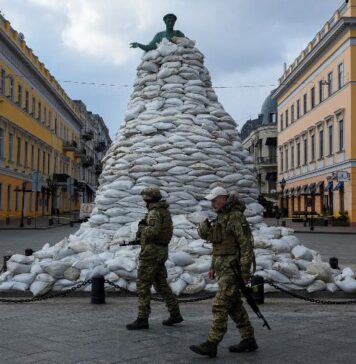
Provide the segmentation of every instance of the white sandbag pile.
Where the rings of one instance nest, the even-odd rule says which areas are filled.
[[[258,195],[253,160],[243,147],[238,135],[235,122],[218,101],[212,86],[209,73],[204,64],[204,56],[195,46],[194,42],[186,38],[179,38],[173,43],[164,39],[156,49],[143,54],[123,125],[119,129],[116,139],[103,160],[103,169],[92,215],[88,222],[83,224],[75,234],[51,247],[47,244],[30,258],[15,254],[8,263],[8,271],[0,276],[0,291],[12,289],[29,290],[35,295],[41,295],[51,290],[58,291],[69,289],[79,281],[101,275],[132,291],[136,290],[138,247],[120,247],[118,243],[134,239],[139,221],[144,217],[146,210],[140,194],[142,189],[149,186],[159,187],[169,204],[173,216],[174,230],[167,267],[169,283],[176,294],[216,290],[217,282],[209,280],[207,273],[211,263],[212,245],[199,238],[196,227],[197,223],[214,216],[209,202],[203,198],[214,186],[221,186],[230,191],[237,191],[247,206],[245,214],[254,231],[258,273],[267,279],[285,284],[293,288],[314,290],[321,287],[321,282],[329,285],[329,290],[338,289],[352,290],[354,277],[347,274],[334,281],[335,273],[329,271],[318,261],[316,253],[300,245],[289,229],[278,227],[267,227],[262,220],[263,207],[256,202]],[[90,285],[82,289],[90,290]]]

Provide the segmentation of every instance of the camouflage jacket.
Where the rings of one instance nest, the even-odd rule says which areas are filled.
[[[148,204],[148,212],[145,219],[145,225],[140,223],[136,238],[140,239],[141,243],[141,253],[150,248],[148,247],[154,245],[160,246],[167,249],[169,243],[172,237],[173,231],[173,225],[170,213],[168,209],[169,205],[165,200],[161,200],[158,202]]]
[[[210,241],[213,245],[213,268],[215,261],[220,261],[224,256],[228,259],[231,259],[231,256],[235,256],[240,265],[244,278],[250,276],[250,268],[254,258],[253,245],[253,241],[248,223],[243,213],[245,206],[235,195],[230,195],[225,206],[217,213],[217,218],[211,223],[206,220],[198,226],[198,232],[201,238]]]

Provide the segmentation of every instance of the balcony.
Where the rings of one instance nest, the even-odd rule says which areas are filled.
[[[53,182],[58,186],[65,186],[67,185],[67,181],[70,176],[67,174],[61,173],[63,174],[53,174]]]
[[[94,162],[93,158],[91,157],[86,156],[82,158],[82,166],[86,168],[87,167],[93,166]]]
[[[95,167],[95,173],[96,175],[100,175],[101,174],[103,169],[102,170],[102,165],[100,164],[96,164]]]
[[[63,151],[66,152],[66,151],[71,152],[76,152],[78,148],[77,143],[74,139],[73,141],[69,142],[63,142]]]
[[[273,157],[258,157],[256,160],[256,164],[260,165],[261,166],[276,165],[277,163],[277,157],[275,156],[271,156]]]
[[[83,148],[79,149],[78,148],[75,152],[75,156],[76,158],[80,158],[86,156],[86,150]]]
[[[99,143],[98,141],[95,145],[95,151],[97,152],[101,152],[105,151],[106,147],[106,146],[105,142],[101,141]]]
[[[94,136],[94,132],[91,130],[83,130],[81,136],[82,139],[86,141],[92,140]]]

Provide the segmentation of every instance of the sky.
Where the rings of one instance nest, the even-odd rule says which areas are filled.
[[[278,78],[282,75],[284,61],[289,66],[338,8],[343,4],[342,0],[125,0],[0,0],[0,10],[16,30],[23,33],[27,44],[51,72],[71,98],[83,100],[89,110],[103,117],[113,138],[123,120],[142,53],[142,50],[129,48],[129,42],[136,41],[147,44],[157,32],[166,29],[162,17],[167,13],[175,13],[178,19],[174,28],[181,30],[188,37],[196,41],[196,46],[205,56],[205,64],[212,78],[213,86],[224,86],[229,88],[216,88],[219,101],[241,127],[249,118],[256,118],[260,112],[263,101],[278,84]],[[115,86],[86,85],[63,81],[76,81],[103,84],[110,84]]]

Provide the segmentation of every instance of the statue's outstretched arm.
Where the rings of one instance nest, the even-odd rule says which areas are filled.
[[[159,34],[156,34],[152,41],[148,44],[146,45],[139,43],[136,42],[130,43],[130,47],[133,48],[137,48],[137,47],[147,52],[147,51],[152,50],[157,48],[157,42],[158,44],[161,40],[161,36],[160,38]]]

